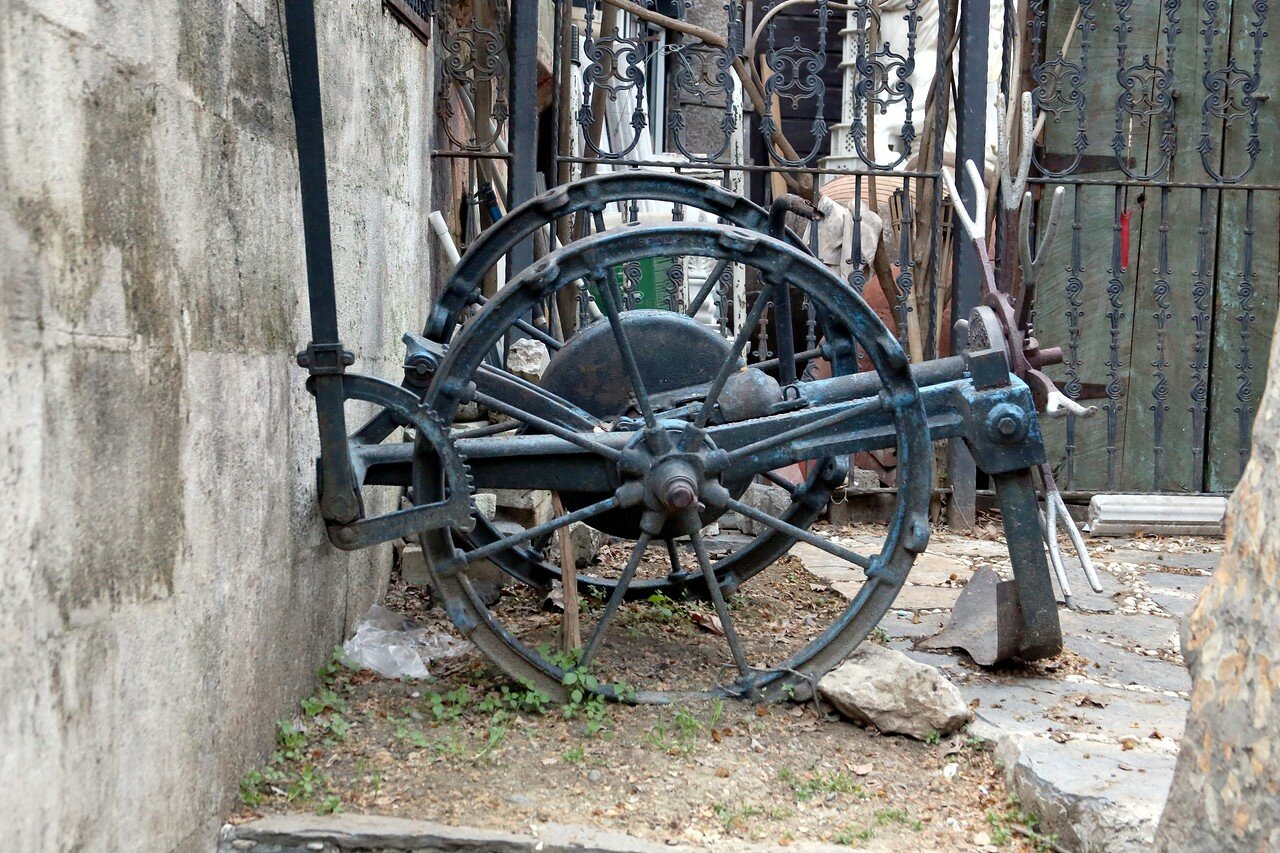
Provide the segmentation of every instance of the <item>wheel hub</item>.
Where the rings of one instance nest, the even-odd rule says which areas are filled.
[[[720,514],[729,493],[719,481],[719,472],[724,467],[723,452],[717,450],[704,431],[688,423],[668,421],[655,428],[638,431],[625,450],[618,467],[622,484],[617,493],[623,508],[640,509],[639,528],[654,537],[686,534],[691,523],[701,527]]]

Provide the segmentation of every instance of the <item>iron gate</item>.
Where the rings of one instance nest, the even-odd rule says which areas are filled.
[[[1010,103],[1005,129],[1019,125],[1021,92],[1029,93],[1034,139],[1026,184],[1037,200],[1048,189],[1067,187],[1067,230],[1053,246],[1032,307],[1038,337],[1067,351],[1054,377],[1072,398],[1101,405],[1100,416],[1047,425],[1049,448],[1068,491],[1223,491],[1232,488],[1248,453],[1249,431],[1277,303],[1278,166],[1267,156],[1278,131],[1266,52],[1267,2],[1088,0],[1006,2],[887,0],[694,3],[690,0],[565,0],[546,4],[437,0],[442,157],[463,160],[473,231],[537,189],[598,171],[640,167],[695,174],[765,203],[781,190],[867,201],[851,208],[854,235],[878,215],[886,237],[873,252],[853,238],[840,271],[881,310],[915,360],[947,351],[950,315],[965,316],[978,297],[977,258],[952,246],[939,173],[959,160],[986,162],[988,182],[995,183],[996,91]],[[749,282],[729,267],[696,271],[674,258],[662,270],[618,269],[627,297],[679,308],[706,289],[714,320],[728,330],[743,315]],[[542,251],[594,226],[586,216],[511,258],[509,275]],[[611,212],[612,221],[686,217],[688,210],[629,204]],[[582,292],[534,322],[561,329],[589,309]],[[992,225],[999,250],[1009,248],[1016,231],[1014,207],[996,202]],[[779,318],[762,317],[753,350],[760,361],[777,354]],[[951,484],[962,509],[973,492],[972,469],[961,453],[951,464]],[[818,346],[812,307],[801,303],[791,324],[806,351]],[[1016,253],[996,251],[1000,280],[1017,285]],[[541,126],[530,119],[540,98],[554,105]]]

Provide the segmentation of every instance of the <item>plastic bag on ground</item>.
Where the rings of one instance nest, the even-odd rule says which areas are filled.
[[[423,679],[431,676],[426,664],[432,660],[457,654],[471,645],[444,632],[429,632],[426,628],[418,627],[413,620],[375,603],[359,623],[355,634],[343,644],[343,663],[354,669],[368,669],[386,678]]]

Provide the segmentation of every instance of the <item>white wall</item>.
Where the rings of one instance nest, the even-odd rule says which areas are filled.
[[[346,556],[329,548],[314,510],[315,414],[292,356],[308,339],[295,152],[277,0],[10,0],[0,6],[0,486],[5,508],[0,530],[0,829],[9,849],[207,849],[242,771],[262,761],[276,720],[313,688],[313,672],[382,587],[390,559],[384,548]],[[357,369],[395,377],[401,331],[420,327],[426,298],[432,66],[427,50],[371,0],[320,0],[321,57],[329,131],[336,262],[346,342],[358,355]]]

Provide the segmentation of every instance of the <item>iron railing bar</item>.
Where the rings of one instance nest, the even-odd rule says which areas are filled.
[[[816,167],[797,167],[778,165],[770,165],[691,162],[689,168],[702,168],[723,170],[729,172],[778,172],[815,175],[852,175],[888,177],[913,177],[935,179],[940,179],[940,172],[902,171],[883,169],[835,169]],[[657,168],[670,169],[672,164],[667,161],[620,159],[596,157],[595,158],[560,155],[556,158],[558,162],[574,164],[608,164],[617,168]]]

